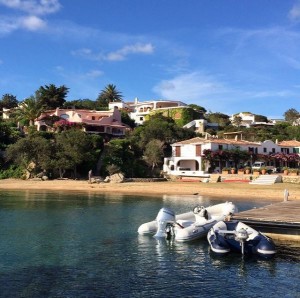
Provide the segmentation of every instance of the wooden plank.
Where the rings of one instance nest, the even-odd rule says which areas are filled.
[[[270,221],[275,223],[278,222],[283,222],[299,224],[300,222],[300,201],[284,201],[286,202],[277,203],[263,207],[241,212],[233,215],[232,219],[238,219],[242,221],[244,219],[251,220],[266,221]]]

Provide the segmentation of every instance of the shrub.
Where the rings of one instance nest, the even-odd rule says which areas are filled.
[[[11,165],[8,169],[2,170],[0,172],[0,179],[17,178],[23,178],[25,177],[25,173],[23,168],[16,166]]]

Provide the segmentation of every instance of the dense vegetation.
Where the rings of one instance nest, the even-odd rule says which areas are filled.
[[[73,128],[57,133],[37,132],[33,125],[34,119],[40,116],[43,111],[59,107],[66,108],[77,108],[102,110],[108,107],[109,102],[122,100],[122,96],[115,86],[110,84],[102,90],[96,100],[84,99],[65,101],[69,89],[64,86],[58,87],[51,85],[38,88],[35,94],[20,102],[12,94],[5,94],[0,101],[0,108],[16,108],[10,115],[10,119],[0,119],[0,149],[2,153],[0,157],[0,178],[17,177],[32,177],[44,175],[55,178],[59,177],[86,178],[88,172],[91,168],[94,174],[103,176],[120,171],[128,177],[138,177],[159,176],[164,156],[170,156],[171,152],[170,144],[197,136],[193,130],[183,129],[184,118],[190,118],[192,112],[197,116],[200,112],[208,122],[218,123],[219,127],[217,131],[212,129],[208,130],[209,134],[221,136],[226,132],[242,131],[244,138],[252,141],[275,140],[281,141],[295,139],[300,140],[300,126],[291,126],[300,117],[299,112],[293,108],[283,113],[286,121],[273,126],[249,128],[241,127],[237,117],[233,126],[229,120],[229,116],[221,113],[207,113],[205,108],[192,104],[180,122],[175,122],[169,115],[154,114],[141,126],[136,127],[134,122],[125,111],[122,111],[122,121],[134,129],[124,139],[115,139],[105,143],[101,135],[87,135],[79,129]],[[256,121],[267,121],[266,116],[258,115]],[[25,135],[19,127],[26,126],[28,131]],[[47,121],[56,121],[59,119],[47,119]],[[211,158],[207,154],[207,159]]]

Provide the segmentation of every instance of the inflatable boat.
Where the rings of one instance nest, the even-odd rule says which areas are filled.
[[[201,206],[196,206],[192,211],[176,215],[173,210],[163,207],[159,212],[155,220],[142,224],[138,229],[138,233],[142,235],[151,234],[158,238],[164,237],[167,238],[173,238],[177,241],[182,242],[191,241],[206,236],[210,228],[219,221],[223,220],[227,217],[238,211],[232,202],[227,202],[207,207]]]
[[[226,254],[231,251],[235,251],[243,254],[254,254],[266,257],[272,257],[276,252],[275,245],[272,239],[250,227],[242,222],[238,221],[220,221],[213,226],[207,234],[207,238],[210,245],[212,251],[218,254]]]

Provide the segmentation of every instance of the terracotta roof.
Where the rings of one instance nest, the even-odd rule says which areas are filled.
[[[198,137],[190,139],[179,142],[178,142],[172,145],[196,144],[199,143],[199,144],[208,143],[227,144],[232,145],[245,145],[260,146],[261,144],[259,143],[251,142],[243,140],[224,139],[213,138],[207,139]]]
[[[290,140],[286,141],[283,141],[278,143],[279,146],[294,147],[300,147],[300,142],[295,140]]]
[[[177,145],[186,144],[188,144],[202,143],[206,140],[204,138],[196,137],[194,138],[178,142],[174,143]]]

